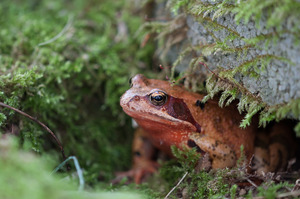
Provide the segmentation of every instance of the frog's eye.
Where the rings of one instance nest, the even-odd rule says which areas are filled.
[[[155,91],[149,95],[149,99],[152,104],[156,106],[160,106],[164,104],[165,104],[165,103],[167,100],[167,94],[162,91]]]

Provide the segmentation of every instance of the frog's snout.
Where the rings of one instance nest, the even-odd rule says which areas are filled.
[[[127,90],[121,97],[120,100],[120,105],[123,109],[124,107],[127,103],[128,101],[127,91],[128,92]]]

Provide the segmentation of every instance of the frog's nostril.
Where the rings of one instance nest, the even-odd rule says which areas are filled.
[[[130,87],[132,87],[133,86],[132,81],[132,77],[131,79],[130,77],[129,82]]]
[[[134,98],[132,98],[136,101],[139,101],[140,99],[140,97],[138,96],[134,96]]]

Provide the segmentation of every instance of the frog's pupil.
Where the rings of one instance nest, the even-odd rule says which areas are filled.
[[[163,98],[160,94],[159,96],[155,96],[154,98],[156,101],[160,101],[164,99]]]
[[[164,92],[157,91],[153,93],[150,96],[150,100],[153,105],[160,106],[164,104],[166,102],[167,96]]]

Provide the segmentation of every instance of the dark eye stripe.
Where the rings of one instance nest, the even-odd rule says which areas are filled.
[[[195,126],[197,130],[197,132],[201,133],[201,126],[196,122],[191,113],[188,107],[184,101],[182,100],[184,99],[176,98],[170,96],[168,101],[167,108],[167,113],[173,117],[181,120],[189,122]]]

